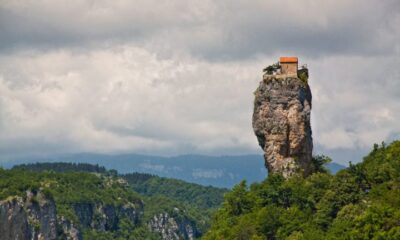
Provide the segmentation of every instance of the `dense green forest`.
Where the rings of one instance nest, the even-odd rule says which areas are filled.
[[[148,174],[138,173],[121,175],[121,177],[127,180],[132,189],[141,194],[147,196],[164,196],[186,204],[189,204],[205,210],[219,207],[223,200],[223,194],[229,190],[225,189],[217,188],[210,186],[203,186],[198,184],[190,183],[181,180],[168,178],[164,178]]]
[[[210,186],[205,186],[193,183],[189,183],[181,180],[156,176],[151,174],[143,173],[118,174],[116,170],[108,170],[102,166],[84,163],[74,163],[56,162],[54,163],[33,163],[17,165],[12,168],[14,170],[25,170],[38,172],[51,171],[63,173],[68,172],[84,172],[99,173],[106,176],[118,176],[128,182],[130,188],[141,195],[151,197],[155,196],[168,198],[175,201],[191,205],[204,210],[214,209],[220,206],[223,200],[223,196],[229,189],[218,188]]]
[[[248,186],[243,182],[235,186],[225,197],[223,207],[216,213],[211,229],[203,239],[288,239],[292,240],[297,239],[317,240],[322,239],[400,239],[400,141],[395,141],[387,147],[383,142],[381,146],[375,145],[369,155],[364,158],[363,162],[356,164],[350,164],[349,168],[340,171],[335,175],[331,175],[323,170],[305,178],[299,176],[286,180],[277,175],[269,176],[265,181]]]
[[[135,208],[140,209],[143,203],[139,195],[129,189],[127,185],[120,181],[118,178],[95,174],[80,172],[57,173],[51,171],[39,172],[20,169],[6,170],[0,168],[0,199],[8,199],[18,195],[26,200],[26,191],[29,190],[35,192],[41,191],[45,194],[47,198],[53,199],[56,205],[58,214],[63,216],[75,223],[79,222],[78,217],[74,210],[75,204],[94,203],[111,206],[122,206],[128,204]],[[117,231],[97,233],[88,229],[82,228],[85,239],[100,239],[104,236],[113,237],[105,239],[123,239],[127,232],[132,236],[132,239],[155,235],[149,232],[147,228],[142,225],[138,226],[128,225],[121,221],[120,226],[116,226]],[[40,201],[34,199],[32,201]]]
[[[46,162],[42,163],[30,163],[17,165],[12,168],[13,169],[17,169],[33,171],[39,172],[44,171],[67,172],[89,172],[106,174],[109,173],[115,173],[115,171],[111,170],[112,171],[108,171],[105,167],[97,165],[84,163],[69,163],[61,162],[49,163]]]
[[[0,199],[8,199],[14,196],[26,197],[26,190],[40,191],[55,201],[58,213],[75,222],[80,222],[74,209],[75,203],[99,203],[104,205],[119,206],[130,204],[143,209],[143,213],[138,223],[132,224],[122,218],[111,231],[100,231],[81,226],[84,239],[161,239],[160,235],[149,230],[148,223],[160,213],[167,213],[175,219],[183,220],[197,227],[205,239],[308,239],[400,239],[400,141],[396,141],[389,145],[375,145],[370,153],[362,162],[340,171],[335,175],[330,174],[324,166],[330,159],[323,156],[313,158],[318,171],[307,177],[296,176],[286,180],[278,175],[271,175],[262,182],[248,185],[244,181],[237,185],[230,191],[188,183],[179,180],[163,178],[148,174],[136,173],[121,175],[114,171],[96,165],[65,163],[47,163],[20,165],[10,170],[0,169]]]
[[[188,222],[197,228],[200,234],[206,232],[209,227],[212,214],[221,204],[223,200],[223,194],[228,190],[208,186],[208,187],[173,179],[163,178],[148,174],[135,173],[120,175],[114,170],[108,170],[98,165],[55,162],[57,163],[38,163],[18,165],[9,170],[0,169],[0,200],[15,196],[26,197],[26,190],[41,191],[54,200],[56,204],[58,213],[75,222],[80,222],[73,207],[78,203],[99,203],[104,205],[121,206],[128,203],[135,203],[143,207],[144,213],[140,220],[139,226],[134,226],[124,221],[120,221],[113,231],[99,231],[82,227],[85,239],[160,239],[159,235],[151,232],[147,225],[153,217],[161,213],[167,213],[175,219]]]

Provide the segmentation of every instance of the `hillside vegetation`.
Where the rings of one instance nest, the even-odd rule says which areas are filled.
[[[83,172],[100,173],[104,174],[111,173],[117,173],[114,171],[108,171],[105,167],[97,165],[98,164],[78,163],[68,163],[60,162],[50,163],[44,162],[46,163],[30,163],[17,165],[12,168],[15,169],[34,171],[39,172],[44,171],[65,172]]]
[[[228,189],[205,186],[193,183],[189,183],[182,180],[167,178],[145,173],[132,173],[119,175],[116,170],[108,170],[102,166],[83,163],[74,163],[57,162],[53,163],[33,163],[16,165],[11,169],[16,170],[25,170],[37,172],[43,172],[47,171],[64,173],[73,172],[83,172],[98,173],[104,176],[116,176],[126,180],[130,188],[141,195],[151,197],[156,196],[169,198],[175,201],[191,205],[194,207],[204,209],[214,209],[220,206],[223,200],[223,194],[227,192]]]
[[[223,200],[223,194],[229,190],[208,186],[203,186],[198,184],[190,183],[181,180],[168,178],[164,178],[153,175],[140,173],[129,174],[121,175],[121,177],[127,180],[132,189],[141,194],[147,196],[164,196],[186,204],[189,204],[205,210],[220,207]]]
[[[198,238],[208,229],[213,211],[220,206],[223,200],[223,194],[228,190],[211,187],[207,187],[178,180],[158,177],[153,175],[137,173],[120,175],[114,170],[108,170],[97,165],[55,162],[57,163],[39,163],[18,165],[11,170],[0,169],[0,200],[8,199],[18,196],[26,198],[26,191],[42,192],[49,198],[54,200],[57,211],[57,215],[62,216],[74,223],[83,234],[83,239],[165,239],[169,237],[160,235],[162,231],[170,232],[171,236],[177,233],[176,237],[181,234],[184,239],[189,239],[188,233]],[[112,209],[119,209],[131,204],[137,213],[134,222],[116,218],[116,222],[112,227],[105,229],[97,228],[92,226],[101,224],[103,220],[97,218],[100,213],[89,213],[95,209],[104,207],[110,211],[108,206],[112,206]],[[180,228],[189,229],[189,232],[181,232]],[[87,221],[91,219],[89,223],[82,223]],[[172,221],[172,226],[168,223]]]
[[[376,144],[370,154],[364,158],[363,162],[356,164],[351,164],[349,168],[340,171],[335,175],[322,172],[315,173],[306,178],[296,177],[285,180],[279,175],[271,175],[264,182],[253,184],[249,187],[243,182],[237,185],[225,196],[223,206],[216,214],[211,229],[203,239],[269,239],[286,239],[290,240],[301,239],[307,240],[332,239],[400,239],[400,141],[396,141],[388,146]]]
[[[139,195],[133,191],[129,190],[126,184],[115,178],[106,176],[80,172],[57,173],[55,172],[36,172],[18,169],[10,170],[6,170],[0,169],[0,199],[3,200],[19,197],[26,201],[28,192],[43,192],[47,199],[51,199],[55,203],[57,210],[57,215],[65,217],[69,221],[78,225],[85,239],[99,239],[108,236],[108,239],[115,238],[125,239],[124,236],[128,233],[137,238],[150,236],[154,235],[141,223],[134,222],[127,224],[124,219],[113,225],[105,225],[106,231],[97,231],[83,223],[81,219],[91,219],[91,224],[101,224],[101,219],[96,220],[92,214],[81,211],[82,207],[87,209],[91,206],[106,207],[113,210],[128,207],[135,210],[139,214],[142,208],[143,203]],[[41,201],[33,197],[28,204],[33,204]],[[43,227],[38,223],[37,228]],[[48,218],[51,216],[44,216]]]

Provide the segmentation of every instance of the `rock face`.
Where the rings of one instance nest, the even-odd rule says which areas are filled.
[[[57,221],[60,229],[58,233],[58,239],[75,240],[81,240],[82,238],[80,231],[79,231],[77,226],[72,223],[63,216],[59,216],[61,217],[58,217]]]
[[[37,192],[27,191],[25,202],[22,197],[11,197],[0,202],[0,240],[50,240],[55,239],[78,240],[82,240],[81,228],[90,228],[99,231],[116,231],[118,223],[122,218],[129,220],[132,224],[137,225],[143,213],[143,204],[127,204],[119,206],[105,205],[98,203],[76,203],[73,207],[79,222],[74,224],[63,216],[57,215],[55,202],[40,191]]]
[[[143,214],[143,205],[141,204],[138,206],[128,204],[120,206],[104,205],[100,203],[75,203],[73,207],[80,224],[85,228],[91,228],[97,231],[114,231],[118,229],[118,223],[121,218],[125,218],[129,220],[132,224],[137,225],[139,222],[139,220]]]
[[[193,240],[200,235],[194,223],[189,220],[185,218],[179,218],[181,219],[176,218],[165,212],[164,213],[160,213],[152,217],[148,224],[151,231],[156,232],[161,234],[163,240]]]
[[[2,239],[7,240],[12,240],[31,239],[33,234],[33,229],[28,223],[28,219],[27,214],[23,208],[23,204],[22,199],[11,199],[0,202],[0,230],[2,237]]]
[[[26,199],[25,201],[20,197],[14,197],[0,202],[0,226],[1,240],[40,240],[55,239],[60,236],[64,236],[64,239],[78,240],[82,239],[79,230],[69,223],[68,227],[65,227],[66,223],[65,222],[61,222],[57,219],[56,208],[54,201],[45,197],[45,196],[41,191],[37,192],[27,191]],[[58,232],[58,227],[62,228]]]
[[[301,172],[305,175],[309,174],[313,171],[312,162],[312,148],[313,148],[311,127],[310,123],[311,103],[312,98],[310,89],[306,81],[301,80],[295,76],[289,77],[269,75],[265,75],[256,91],[255,96],[253,118],[253,128],[258,140],[259,144],[264,151],[265,165],[270,173],[277,173],[283,175],[286,179],[296,173]]]

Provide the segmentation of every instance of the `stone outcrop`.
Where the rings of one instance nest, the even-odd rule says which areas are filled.
[[[1,240],[42,240],[55,239],[62,235],[65,239],[78,240],[82,239],[79,230],[69,223],[67,227],[65,222],[60,222],[57,218],[56,207],[54,201],[48,198],[41,192],[27,191],[25,202],[21,197],[11,197],[0,202],[0,226]],[[60,227],[60,231],[58,231],[58,227]]]
[[[58,234],[58,239],[75,240],[81,240],[82,238],[81,232],[79,231],[77,226],[63,216],[59,216],[58,218],[57,216],[57,222],[60,230],[59,230]]]
[[[118,223],[121,218],[125,218],[129,220],[133,225],[137,225],[140,219],[143,214],[143,205],[141,204],[137,206],[133,204],[128,204],[120,206],[105,205],[100,203],[75,203],[73,206],[76,215],[82,227],[87,228],[91,228],[97,231],[114,231],[118,229]]]
[[[17,240],[32,239],[33,231],[33,227],[28,222],[28,217],[26,212],[23,207],[24,205],[22,198],[12,198],[14,199],[5,200],[0,203],[0,232],[2,236],[2,239],[7,240]]]
[[[300,173],[307,175],[313,171],[312,162],[312,151],[313,145],[310,121],[311,103],[312,98],[310,88],[306,81],[300,79],[295,76],[285,76],[265,75],[255,93],[254,109],[253,118],[253,128],[258,140],[259,144],[264,151],[265,165],[270,173],[277,173],[283,175],[286,179],[296,173]]]
[[[181,216],[179,217],[175,217],[165,212],[154,215],[149,222],[148,225],[151,231],[161,234],[163,240],[193,240],[201,235],[196,227],[195,223],[186,218]],[[180,210],[175,209],[176,212]]]
[[[78,219],[79,223],[74,223],[62,216],[57,215],[55,202],[51,198],[47,198],[41,191],[27,191],[26,200],[21,197],[11,197],[0,202],[0,240],[50,240],[55,239],[78,240],[82,240],[81,228],[90,228],[99,231],[113,231],[118,230],[118,222],[123,218],[128,220],[135,225],[139,224],[140,219],[143,214],[143,207],[142,203],[130,204],[131,203],[119,206],[106,205],[99,203],[76,203],[72,206]]]

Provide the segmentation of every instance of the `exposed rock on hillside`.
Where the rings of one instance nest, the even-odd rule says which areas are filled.
[[[254,110],[253,117],[253,128],[258,140],[259,144],[264,151],[265,164],[269,172],[282,174],[285,178],[289,177],[295,173],[302,171],[305,176],[312,172],[312,150],[313,146],[310,122],[311,102],[312,98],[310,88],[306,82],[294,76],[283,76],[265,75],[258,88],[255,92]]]
[[[28,191],[25,202],[21,197],[11,197],[11,198],[0,202],[0,231],[2,240],[21,240],[30,239],[34,240],[45,239],[55,239],[60,236],[64,236],[66,239],[77,240],[81,239],[81,233],[71,223],[57,220],[56,207],[54,201],[45,197],[45,195],[41,192],[37,192]],[[57,232],[57,231],[59,226],[61,231]]]
[[[123,218],[129,220],[133,225],[137,225],[143,213],[143,205],[126,204],[119,206],[106,205],[93,203],[78,203],[74,204],[74,212],[78,219],[78,223],[79,227],[63,216],[57,215],[55,202],[51,199],[46,197],[41,191],[37,192],[27,191],[26,200],[20,197],[11,197],[0,202],[0,240],[46,240],[57,239],[80,240],[82,239],[80,228],[89,228],[98,231],[113,231],[117,230],[118,222]]]
[[[154,215],[152,219],[148,222],[151,231],[160,233],[163,240],[193,240],[200,235],[194,223],[186,218],[176,218],[172,216],[165,212],[166,213],[161,213]]]
[[[19,199],[13,199],[7,200],[0,202],[0,224],[0,231],[4,240],[21,239],[31,239],[33,234],[33,228],[28,224],[28,220],[27,213],[24,211],[22,199],[18,198]]]
[[[143,215],[143,206],[128,205],[120,206],[104,205],[100,203],[75,203],[74,206],[75,215],[77,216],[80,223],[83,227],[87,228],[91,228],[97,231],[114,231],[118,229],[118,223],[121,218],[125,218],[129,220],[133,225],[137,225],[141,216]]]

